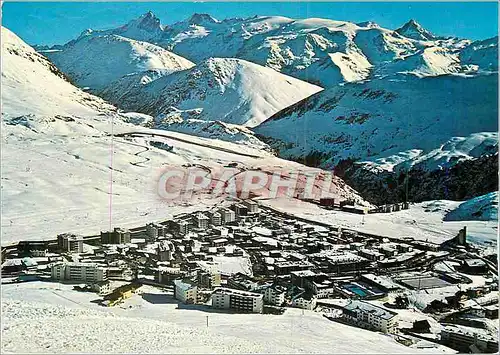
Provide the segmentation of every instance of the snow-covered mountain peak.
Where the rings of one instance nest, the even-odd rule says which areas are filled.
[[[321,90],[321,88],[280,73],[268,68],[241,59],[229,58],[209,58],[195,67],[156,79],[145,85],[141,85],[138,81],[143,78],[136,76],[126,77],[110,85],[101,95],[107,99],[120,105],[121,108],[157,116],[166,112],[172,105],[182,110],[203,109],[200,119],[208,121],[220,121],[254,127],[280,110],[308,96]]]
[[[121,28],[128,30],[137,29],[149,32],[152,34],[157,34],[163,31],[163,27],[159,18],[158,18],[153,12],[149,11],[130,22]]]
[[[188,23],[190,24],[203,26],[209,24],[216,24],[221,22],[219,21],[210,15],[209,14],[201,13],[195,13],[188,19]]]
[[[93,29],[89,28],[84,30],[80,33],[80,34],[76,40],[78,40],[84,37],[90,36],[93,35],[94,31]]]
[[[432,33],[424,28],[414,19],[411,19],[401,27],[396,30],[396,32],[408,38],[418,40],[427,41],[431,40],[435,40],[436,38]]]
[[[366,21],[355,24],[359,27],[366,28],[381,28],[378,24],[372,21]]]
[[[188,60],[151,43],[136,40],[113,34],[98,34],[82,37],[64,46],[60,51],[49,51],[45,54],[73,80],[80,86],[87,87],[97,91],[102,89],[112,82],[126,75],[149,70],[161,70],[166,74],[192,67],[194,64]]]
[[[325,87],[329,87],[348,82],[364,80],[376,74],[391,75],[399,72],[422,73],[428,76],[455,73],[469,74],[484,70],[491,71],[497,69],[495,52],[497,45],[493,42],[491,47],[480,44],[468,48],[470,41],[462,39],[438,37],[424,28],[415,20],[411,20],[396,30],[383,28],[371,21],[357,23],[321,18],[294,19],[281,16],[258,16],[217,20],[208,14],[196,13],[184,20],[162,28],[158,18],[150,12],[126,25],[112,30],[89,32],[89,36],[112,34],[153,43],[199,64],[210,58],[239,58],[264,66],[305,81]],[[424,52],[425,48],[437,48],[432,51]],[[457,58],[457,53],[463,49],[462,53]]]

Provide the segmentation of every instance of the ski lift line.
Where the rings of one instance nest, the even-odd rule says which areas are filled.
[[[113,225],[112,220],[112,212],[113,212],[112,208],[113,184],[113,166],[114,144],[114,115],[112,115],[111,120],[111,127],[110,148],[110,173],[109,194],[109,230],[111,230]]]

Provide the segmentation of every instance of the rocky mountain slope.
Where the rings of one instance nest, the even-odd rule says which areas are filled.
[[[165,218],[172,214],[214,205],[224,200],[224,194],[195,193],[190,200],[168,201],[160,198],[158,180],[165,167],[187,172],[190,167],[201,167],[206,171],[220,171],[230,164],[239,173],[254,169],[270,173],[278,168],[288,171],[321,172],[302,165],[277,158],[259,146],[255,148],[249,138],[246,145],[229,143],[217,139],[201,138],[169,131],[151,129],[146,126],[137,126],[143,122],[151,122],[154,118],[141,114],[120,112],[113,106],[99,98],[74,87],[54,65],[9,30],[2,28],[2,105],[1,140],[2,162],[1,200],[2,220],[1,236],[2,245],[22,239],[53,239],[57,234],[66,232],[90,234],[120,226],[134,226]],[[331,192],[339,199],[354,199],[363,202],[362,198],[339,178],[333,177]],[[131,132],[140,132],[140,136],[124,135]],[[231,131],[239,138],[237,131]]]
[[[498,77],[495,73],[468,77],[453,75],[419,78],[413,75],[398,74],[387,78],[335,87],[312,96],[278,113],[259,126],[254,130],[260,135],[273,138],[282,155],[288,157],[298,157],[317,152],[325,155],[321,162],[322,166],[334,166],[344,159],[352,159],[356,161],[369,161],[383,165],[391,158],[394,165],[407,161],[406,166],[421,163],[418,159],[440,147],[454,137],[466,137],[472,134],[482,132],[491,132],[490,135],[484,135],[469,140],[469,149],[473,149],[470,145],[496,145],[495,133],[498,129],[497,114]],[[448,153],[448,161],[453,153]],[[488,136],[495,138],[483,140]]]
[[[165,75],[195,66],[192,62],[155,45],[117,35],[93,35],[93,31],[89,30],[81,34],[79,38],[57,49],[41,51],[48,58],[80,87],[87,87],[96,92],[104,88],[112,82],[124,76],[150,70],[159,70]]]
[[[190,69],[169,75],[161,76],[155,80],[151,80],[148,73],[127,76],[109,85],[100,95],[104,98],[126,110],[131,110],[156,116],[166,112],[172,107],[184,110],[200,109],[199,119],[207,121],[220,121],[252,127],[257,125],[280,110],[308,96],[321,90],[321,88],[279,73],[271,69],[239,59],[229,58],[211,58]]]
[[[470,51],[477,53],[477,46],[488,47],[488,44],[473,43],[469,40],[440,37],[431,33],[412,19],[396,30],[382,28],[373,22],[355,23],[316,18],[294,19],[277,16],[259,16],[218,20],[207,14],[195,14],[185,20],[169,25],[162,25],[160,20],[153,13],[149,12],[117,29],[86,31],[92,36],[115,35],[153,43],[197,63],[204,61],[212,57],[244,59],[265,66],[306,81],[324,86],[331,86],[344,82],[359,81],[391,71],[409,71],[420,72],[424,75],[440,75],[444,73],[465,72],[490,69],[492,62],[471,59]]]
[[[368,169],[364,164],[354,164],[350,162],[342,165],[342,169],[337,168],[336,173],[370,202],[377,205],[405,201],[419,202],[440,199],[459,201],[463,201],[498,190],[498,152],[493,154],[481,156],[477,158],[456,161],[448,167],[431,170],[425,170],[417,166],[406,171],[393,171]]]
[[[497,163],[495,155],[498,151],[498,88],[498,77],[496,73],[484,74],[471,76],[447,75],[432,77],[419,77],[412,74],[401,74],[362,83],[354,83],[326,90],[280,112],[255,129],[259,137],[278,150],[280,155],[316,166],[331,167],[372,203],[378,204],[405,200],[420,201],[435,199],[449,199],[460,200],[477,196],[496,190],[498,179],[496,172]],[[407,173],[410,180],[409,192],[402,182]]]

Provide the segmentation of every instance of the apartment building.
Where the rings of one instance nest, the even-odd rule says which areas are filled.
[[[455,325],[450,325],[443,328],[441,332],[441,341],[448,346],[461,352],[468,353],[470,352],[475,353],[498,353],[498,339],[485,333],[481,333],[477,330],[473,328]]]
[[[243,203],[247,208],[249,213],[258,213],[259,211],[259,207],[258,203],[252,200],[247,200],[243,201]]]
[[[202,229],[207,229],[209,225],[210,219],[209,217],[200,212],[201,213],[198,213],[193,217],[195,228]]]
[[[281,306],[285,303],[285,299],[286,291],[284,287],[281,287],[277,285],[275,285],[268,287],[264,292],[264,296],[263,298],[265,303],[276,306]]]
[[[174,281],[174,294],[175,298],[182,302],[191,304],[196,303],[198,287],[195,283],[188,279],[178,279]]]
[[[248,215],[249,210],[244,204],[238,203],[240,204],[235,204],[231,206],[231,209],[234,210],[235,214],[238,216],[244,216]]]
[[[313,296],[299,296],[301,297],[294,298],[292,301],[292,307],[294,307],[308,310],[312,310],[316,307],[317,303],[317,298]]]
[[[166,226],[156,223],[150,223],[146,225],[146,236],[147,234],[149,240],[154,241],[158,239],[158,238],[162,238],[165,237],[166,230]]]
[[[183,220],[173,221],[173,229],[175,234],[179,236],[183,236],[187,234],[188,234],[191,229],[192,225],[187,221]]]
[[[352,300],[349,304],[344,307],[343,312],[344,317],[359,324],[364,327],[370,328],[381,331],[385,333],[394,333],[397,325],[397,313],[360,300]]]
[[[212,272],[199,270],[197,274],[197,278],[198,286],[208,289],[212,289],[221,285],[221,276],[220,272]]]
[[[262,313],[263,309],[263,295],[256,293],[233,289],[225,288],[217,288],[212,295],[212,307],[222,309],[230,309],[245,312]]]
[[[220,226],[222,223],[222,217],[221,213],[217,212],[215,212],[211,214],[211,224],[215,226]]]
[[[52,279],[62,281],[75,281],[89,283],[95,283],[105,281],[107,280],[107,270],[95,264],[79,263],[70,262],[72,263],[59,263],[51,265],[51,275]]]
[[[101,232],[101,243],[104,244],[126,244],[131,242],[131,234],[129,230],[128,229],[120,228],[114,228],[114,230],[112,231]]]
[[[77,235],[65,233],[66,234],[61,234],[57,236],[59,250],[64,251],[62,252],[79,253],[83,253],[83,237]]]
[[[223,224],[234,222],[236,219],[236,215],[234,211],[226,208],[222,208],[218,211],[221,215],[221,219]]]
[[[156,251],[158,261],[171,261],[173,258],[173,254],[175,250],[175,248],[172,242],[167,240],[163,240],[158,243],[158,245]]]

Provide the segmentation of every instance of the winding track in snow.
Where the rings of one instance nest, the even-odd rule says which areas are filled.
[[[133,154],[138,157],[139,157],[139,155],[146,152],[150,150],[150,147],[143,145],[142,145],[135,143],[130,142],[123,140],[125,141],[119,141],[119,143],[127,144],[144,148],[145,149],[135,153]],[[144,165],[143,164],[151,160],[150,158],[146,157],[142,157],[144,160],[137,162],[130,162],[132,165],[140,167],[144,167]]]

